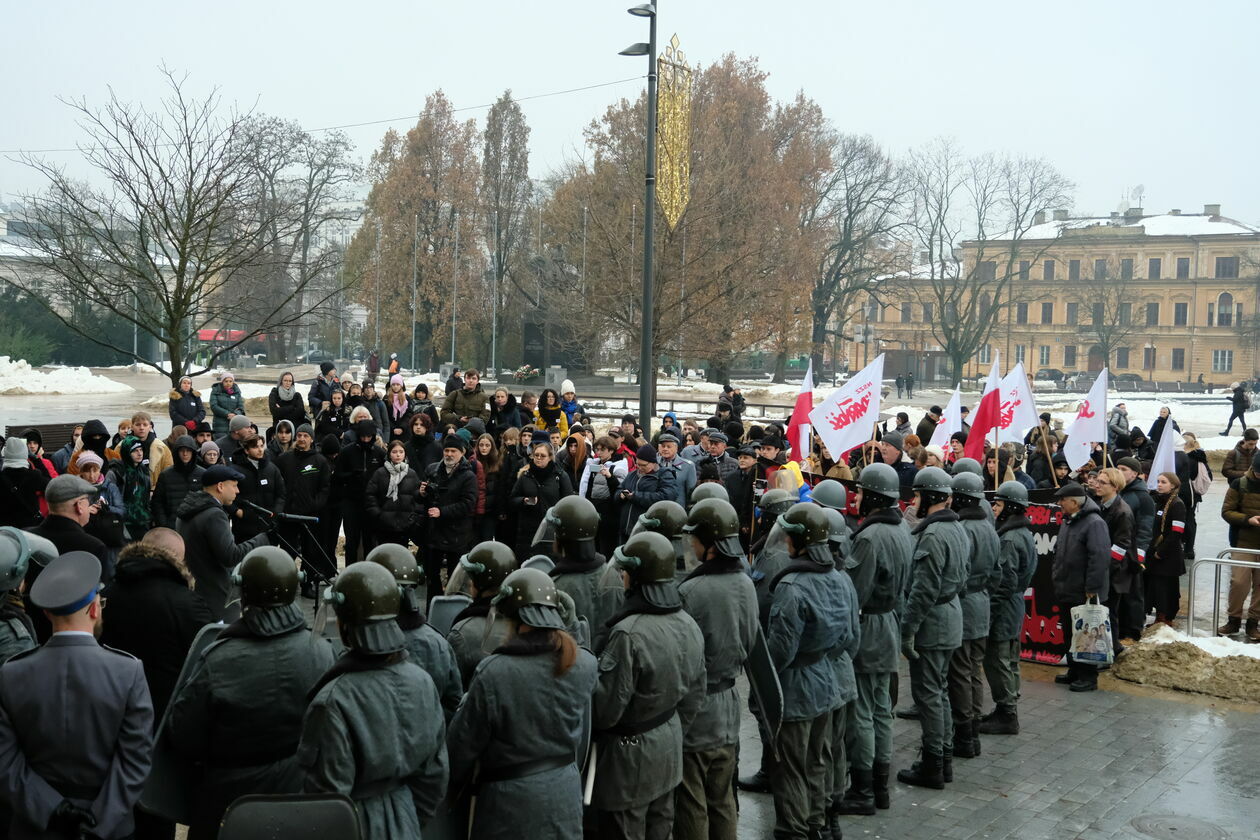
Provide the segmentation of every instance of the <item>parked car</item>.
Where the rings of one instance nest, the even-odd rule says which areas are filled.
[[[330,362],[334,361],[334,357],[331,353],[320,350],[312,350],[297,356],[296,362],[300,364],[318,364],[326,361]]]
[[[1034,380],[1046,380],[1058,382],[1064,379],[1065,375],[1063,371],[1055,368],[1042,368],[1035,373]]]
[[[1143,377],[1139,374],[1135,373],[1121,373],[1110,376],[1110,382],[1117,384],[1129,384],[1143,381]]]

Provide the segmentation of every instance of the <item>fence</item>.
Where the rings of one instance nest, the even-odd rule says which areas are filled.
[[[1193,637],[1194,627],[1196,584],[1196,574],[1200,567],[1211,563],[1214,567],[1214,579],[1212,621],[1210,629],[1213,634],[1219,625],[1219,608],[1222,566],[1260,569],[1260,561],[1234,559],[1233,555],[1240,554],[1260,556],[1260,550],[1235,548],[1222,551],[1214,558],[1205,558],[1195,561],[1190,569],[1188,586],[1187,635]]]

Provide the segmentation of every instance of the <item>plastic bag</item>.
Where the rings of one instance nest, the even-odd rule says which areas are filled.
[[[1110,615],[1107,607],[1094,603],[1086,603],[1071,608],[1072,634],[1070,650],[1073,660],[1079,664],[1108,665],[1113,662],[1114,656]]]

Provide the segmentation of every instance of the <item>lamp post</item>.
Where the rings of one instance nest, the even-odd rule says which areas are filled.
[[[643,261],[642,321],[640,355],[640,389],[639,407],[640,423],[646,434],[650,434],[651,420],[654,414],[654,403],[653,320],[654,309],[653,292],[653,278],[656,157],[657,92],[657,61],[656,57],[657,3],[646,3],[627,9],[630,15],[649,18],[649,42],[632,44],[619,53],[625,56],[648,56],[648,80]]]

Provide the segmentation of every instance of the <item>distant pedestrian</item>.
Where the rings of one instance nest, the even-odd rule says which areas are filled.
[[[907,371],[905,375],[905,382],[906,396],[909,400],[913,398],[914,380],[913,372]]]
[[[898,399],[903,398],[903,394],[905,387],[905,379],[904,375],[898,374],[895,379],[895,383]]]
[[[1239,420],[1245,433],[1247,429],[1244,413],[1252,407],[1243,384],[1236,381],[1231,384],[1231,394],[1230,398],[1232,409],[1226,430],[1220,433],[1221,436],[1229,436],[1235,418]]]

